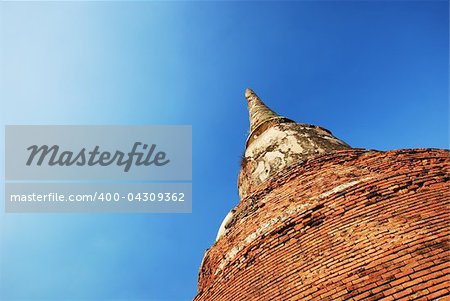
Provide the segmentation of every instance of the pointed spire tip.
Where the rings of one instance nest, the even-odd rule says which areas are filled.
[[[257,95],[252,89],[248,88],[245,91],[245,96],[247,100],[248,104],[250,124],[250,130],[251,132],[258,127],[258,126],[266,121],[280,116],[269,108],[264,103]]]
[[[255,93],[251,88],[246,88],[245,92],[245,96],[247,99],[251,96],[256,94]]]

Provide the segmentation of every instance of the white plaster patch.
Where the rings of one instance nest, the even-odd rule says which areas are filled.
[[[259,160],[257,167],[253,173],[254,178],[255,177],[259,177],[261,181],[263,181],[267,178],[270,171],[270,168],[266,174],[265,170],[266,170],[265,162],[261,160],[260,162]]]
[[[284,158],[284,154],[282,152],[278,151],[274,151],[272,152],[268,152],[264,155],[264,159],[268,162],[274,161],[275,159],[279,158],[283,159]]]
[[[337,186],[332,189],[321,194],[314,198],[315,199],[322,199],[327,197],[335,193],[342,191],[359,183],[366,180],[370,179],[370,177],[359,180],[357,180],[342,184]]]
[[[287,156],[279,151],[275,151],[273,152],[269,152],[265,154],[263,160],[264,158],[267,173],[266,178],[269,176],[270,170],[275,169],[275,170],[279,170],[283,169],[286,165],[285,157]]]
[[[291,152],[295,153],[299,153],[299,154],[304,152],[304,148],[299,144],[297,139],[296,137],[292,135],[288,135],[286,138],[287,142],[286,145],[290,150]]]
[[[220,226],[216,237],[216,241],[226,233],[226,227],[231,220],[234,214],[235,210],[236,209],[232,209],[225,217]]]
[[[264,152],[269,145],[280,144],[281,140],[286,137],[287,133],[283,131],[276,127],[271,127],[265,131],[256,139],[248,146],[245,152],[245,157],[252,157],[256,156],[262,152]]]

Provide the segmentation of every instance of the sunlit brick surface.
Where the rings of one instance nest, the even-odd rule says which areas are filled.
[[[449,207],[450,193],[449,170],[449,151],[424,149],[402,150],[383,152],[350,149],[337,151],[317,157],[301,164],[289,167],[258,187],[240,202],[226,232],[206,254],[199,272],[198,294],[195,300],[362,300],[449,300]]]

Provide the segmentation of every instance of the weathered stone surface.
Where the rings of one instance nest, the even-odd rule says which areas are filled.
[[[333,150],[350,148],[346,143],[333,136],[331,132],[318,126],[297,123],[284,117],[280,116],[268,108],[256,94],[251,90],[247,88],[246,95],[248,101],[250,125],[251,131],[247,143],[245,152],[242,160],[241,169],[238,179],[238,186],[241,199],[251,192],[252,187],[260,184],[272,176],[279,171],[292,164],[300,162],[317,155],[325,153]]]

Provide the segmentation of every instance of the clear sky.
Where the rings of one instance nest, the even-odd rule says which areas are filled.
[[[354,147],[383,150],[422,147],[449,148],[449,1],[325,1],[263,2],[0,2],[1,124],[191,124],[193,128],[193,214],[8,214],[0,213],[1,300],[189,300],[195,295],[198,269],[205,249],[211,246],[223,217],[239,201],[236,184],[240,160],[248,130],[248,120],[244,91],[247,86],[253,88],[266,103],[279,113],[297,121],[321,125]],[[1,184],[0,192],[4,203],[4,188]],[[4,147],[0,164],[4,168]]]

